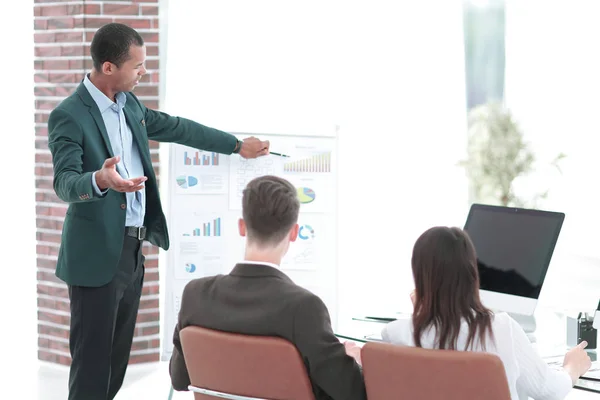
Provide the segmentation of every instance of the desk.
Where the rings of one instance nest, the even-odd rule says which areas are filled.
[[[540,309],[535,314],[537,327],[534,335],[532,335],[535,340],[533,344],[539,354],[543,357],[549,357],[553,356],[564,355],[568,349],[566,345],[566,316],[556,313],[551,310],[544,309]],[[369,341],[375,341],[380,340],[380,335],[381,331],[388,322],[382,321],[370,320],[361,316],[358,316],[347,320],[343,320],[339,322],[335,333],[341,341],[349,340],[354,341],[361,345]],[[597,390],[600,390],[600,382],[579,379],[575,389],[579,390],[572,390],[566,399],[573,400],[600,399],[600,393],[595,393],[583,390],[584,387]],[[597,360],[597,350],[588,351],[592,360]],[[374,316],[382,315],[389,316],[389,314],[376,314],[375,312]]]

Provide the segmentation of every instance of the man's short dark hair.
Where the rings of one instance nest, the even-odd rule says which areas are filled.
[[[119,67],[129,59],[129,50],[132,45],[139,46],[145,45],[143,39],[137,31],[126,25],[118,23],[110,23],[103,26],[99,29],[95,33],[91,43],[91,55],[94,67],[97,71],[101,71],[104,62],[110,62]]]
[[[282,241],[293,226],[297,223],[300,205],[296,189],[291,183],[284,179],[274,176],[261,176],[250,181],[244,190],[242,202],[243,216],[247,230],[248,239],[263,244],[276,244]]]

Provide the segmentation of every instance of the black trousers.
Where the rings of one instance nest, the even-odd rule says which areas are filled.
[[[144,278],[144,257],[142,253],[142,242],[126,235],[117,272],[111,282],[101,287],[68,286],[71,312],[70,335],[70,350],[72,358],[69,380],[69,400],[112,400],[122,385],[129,359]]]

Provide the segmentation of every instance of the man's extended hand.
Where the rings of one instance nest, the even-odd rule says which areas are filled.
[[[248,159],[255,158],[269,154],[270,145],[269,141],[262,141],[254,137],[250,137],[243,140],[239,153],[241,157]]]
[[[355,343],[351,341],[345,341],[344,344],[345,350],[347,355],[355,359],[356,362],[360,365],[362,365],[361,352],[362,349]]]
[[[134,192],[140,190],[144,187],[143,183],[147,180],[146,176],[129,179],[123,179],[116,170],[116,166],[120,160],[120,156],[116,156],[105,160],[101,169],[95,174],[96,183],[101,191],[102,190],[111,189],[120,192]]]

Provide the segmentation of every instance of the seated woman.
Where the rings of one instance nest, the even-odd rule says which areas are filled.
[[[504,365],[512,399],[525,399],[529,396],[535,399],[563,399],[571,389],[575,381],[591,367],[591,361],[584,349],[587,343],[583,342],[565,355],[562,371],[551,369],[535,351],[521,327],[506,313],[493,313],[482,305],[479,295],[479,281],[476,252],[468,234],[460,228],[434,227],[422,234],[415,243],[412,256],[412,268],[415,290],[412,295],[414,309],[412,317],[397,320],[385,326],[382,333],[383,340],[389,343],[433,349],[444,349],[489,352],[498,355]]]

